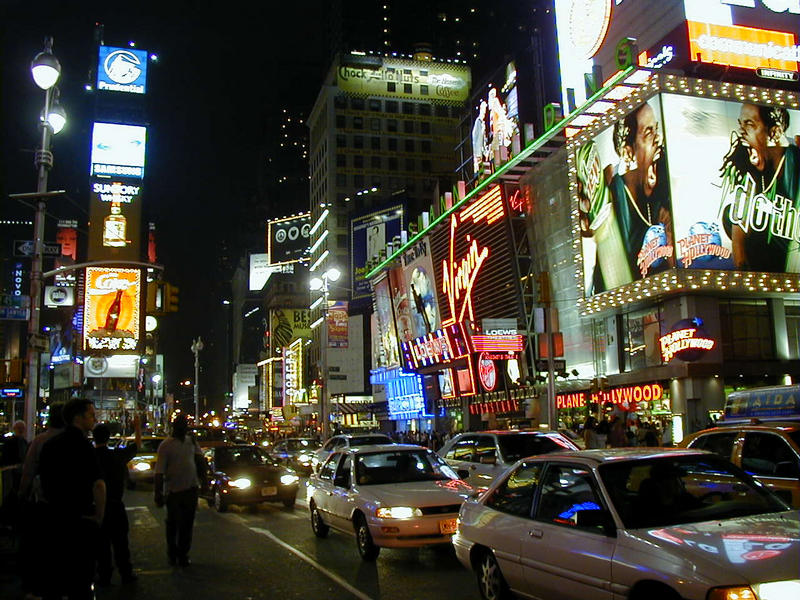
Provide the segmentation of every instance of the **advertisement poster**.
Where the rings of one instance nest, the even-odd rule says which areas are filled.
[[[380,367],[390,367],[400,365],[398,341],[392,308],[392,301],[387,277],[374,284],[374,291],[375,313],[377,315],[378,327],[381,343],[381,355],[376,365]]]
[[[473,172],[478,176],[484,173],[486,163],[491,163],[494,167],[498,167],[519,152],[521,146],[519,124],[519,108],[517,84],[517,71],[514,61],[506,65],[504,80],[489,85],[485,98],[481,98],[476,108],[471,135],[473,155]]]
[[[301,338],[311,339],[310,316],[310,311],[307,309],[293,308],[279,308],[270,311],[270,337],[273,350],[272,355],[274,356],[279,355],[281,348],[287,348],[294,341]]]
[[[405,228],[404,215],[404,208],[402,204],[398,204],[351,219],[351,266],[350,270],[352,278],[351,286],[353,291],[352,299],[369,297],[371,292],[370,284],[364,277],[368,270],[367,263],[374,258],[385,257],[386,244],[394,239]]]
[[[141,94],[146,93],[146,80],[148,55],[147,51],[131,48],[123,48],[104,46],[99,46],[97,77],[97,90],[114,91]]]
[[[91,166],[90,175],[102,177],[128,177],[142,179],[144,174],[146,142],[146,127],[113,123],[96,122],[93,127],[91,157]]]
[[[327,324],[328,330],[327,335],[329,348],[348,348],[349,321],[348,318],[348,301],[330,301],[327,316]]]
[[[662,98],[671,178],[673,216],[678,266],[695,269],[727,269],[781,273],[800,272],[800,129],[800,111],[732,101],[664,94]]]
[[[136,261],[141,259],[141,200],[142,186],[137,183],[128,183],[115,179],[101,179],[91,181],[90,208],[89,251],[88,256],[90,260],[125,260]]]
[[[86,290],[84,304],[84,351],[94,351],[134,352],[137,348],[140,336],[141,271],[137,269],[117,269],[106,267],[86,267]]]
[[[268,221],[267,246],[269,264],[280,264],[296,262],[307,257],[308,253],[311,226],[309,213]]]
[[[441,327],[437,300],[432,258],[429,238],[426,236],[408,249],[402,256],[402,260],[406,289],[409,298],[410,318],[410,333],[408,337],[401,335],[401,341],[408,341],[436,330]]]

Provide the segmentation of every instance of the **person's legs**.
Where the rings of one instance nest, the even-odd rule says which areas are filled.
[[[129,524],[124,504],[120,502],[113,507],[111,516],[112,518],[111,526],[109,530],[111,544],[113,548],[114,556],[114,561],[121,577],[124,582],[131,579],[133,575],[128,535],[129,531]]]
[[[192,541],[193,525],[197,506],[198,492],[197,488],[192,489],[180,492],[181,498],[181,512],[178,525],[177,544],[177,556],[179,562],[188,565],[188,557]]]
[[[169,493],[166,498],[166,509],[167,513],[166,520],[166,538],[168,559],[171,565],[176,564],[178,553],[176,541],[178,534],[178,520],[180,512],[179,499],[177,493]]]
[[[107,513],[102,527],[98,530],[96,551],[97,561],[97,573],[99,585],[109,585],[113,569],[112,564],[112,552],[110,533],[112,525],[110,516]]]

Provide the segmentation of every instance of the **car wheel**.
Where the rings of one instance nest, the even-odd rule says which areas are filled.
[[[374,544],[366,519],[362,516],[358,516],[355,522],[357,548],[363,560],[368,561],[373,561],[379,556],[380,548]]]
[[[312,529],[316,537],[321,538],[327,537],[329,530],[329,526],[325,524],[313,500],[310,504],[310,513]]]
[[[510,598],[509,588],[501,572],[498,564],[494,556],[491,552],[486,552],[482,558],[477,573],[478,583],[481,596],[484,600],[505,600]]]
[[[223,497],[218,488],[214,493],[213,501],[215,510],[220,513],[226,512],[228,508],[228,503]]]
[[[281,500],[283,504],[286,508],[293,508],[295,505],[296,500],[296,496],[292,495],[294,496],[288,497],[286,497]]]

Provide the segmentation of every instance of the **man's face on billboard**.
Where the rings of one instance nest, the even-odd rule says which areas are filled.
[[[647,196],[651,195],[657,183],[656,162],[660,157],[661,151],[661,138],[659,130],[659,125],[653,110],[649,105],[645,104],[637,114],[637,129],[633,152],[637,167],[641,174],[643,190]]]
[[[768,134],[766,125],[761,118],[758,108],[754,105],[750,104],[744,104],[741,109],[739,120],[740,133],[741,139],[745,142],[748,147],[748,157],[752,165],[759,170],[763,170],[765,166],[765,162]]]

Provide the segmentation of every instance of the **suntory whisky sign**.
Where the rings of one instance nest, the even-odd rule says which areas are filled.
[[[125,260],[136,261],[141,259],[141,198],[142,186],[140,181],[112,178],[91,180],[89,244],[88,254],[90,260]]]
[[[141,271],[137,269],[117,269],[109,267],[87,267],[86,272],[86,284],[84,304],[83,348],[86,353],[108,351],[116,354],[137,351],[141,333]]]

